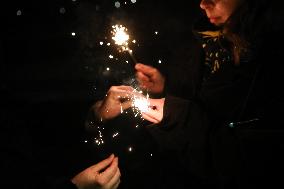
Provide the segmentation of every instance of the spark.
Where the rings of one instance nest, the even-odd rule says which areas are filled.
[[[117,132],[115,133],[114,133],[112,137],[114,138],[118,136],[120,134]]]
[[[148,93],[145,97],[142,93],[142,91],[137,91],[137,89],[134,89],[133,93],[134,95],[132,97],[132,109],[134,113],[135,118],[136,117],[140,114],[142,119],[142,113],[144,112],[148,112],[149,110],[150,104],[149,97]]]
[[[112,39],[114,40],[115,44],[119,46],[118,50],[121,52],[127,51],[135,64],[137,62],[136,58],[133,56],[133,52],[132,51],[129,47],[128,45],[128,41],[130,38],[129,34],[127,33],[128,29],[122,25],[114,25],[112,26],[113,30],[111,32],[113,36]],[[136,41],[137,40],[134,40],[135,42],[132,43],[136,43]]]
[[[125,32],[127,32],[127,28],[121,25],[116,25],[112,26],[113,30],[112,32],[113,36],[112,39],[116,42],[114,43],[120,46],[122,46],[123,50],[128,50],[128,45],[129,35]]]

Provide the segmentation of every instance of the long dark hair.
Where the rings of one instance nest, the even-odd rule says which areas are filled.
[[[268,25],[271,24],[271,5],[273,0],[242,0],[241,4],[237,10],[232,14],[225,24],[223,28],[223,32],[226,37],[231,43],[232,50],[234,54],[235,60],[236,65],[239,63],[241,54],[246,51],[254,48],[260,43],[259,39],[261,39],[263,35],[267,32],[267,28],[272,28]]]

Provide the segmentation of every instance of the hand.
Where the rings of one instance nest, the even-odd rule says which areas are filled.
[[[112,86],[107,93],[105,98],[102,100],[97,102],[94,107],[94,110],[97,117],[98,118],[102,120],[108,120],[113,118],[119,115],[124,110],[132,106],[131,97],[133,90],[133,88],[129,86]]]
[[[141,88],[153,94],[160,94],[163,92],[164,88],[165,79],[163,75],[155,68],[151,66],[146,65],[139,63],[135,65],[135,69],[137,70],[136,75],[136,77]]]
[[[111,156],[104,160],[84,170],[71,179],[71,182],[76,185],[79,189],[115,189],[119,186],[120,182],[120,175],[121,177],[120,171],[118,167],[118,159],[116,156],[115,158],[113,154]]]
[[[165,99],[166,98],[162,98],[160,99],[148,99],[150,102],[150,107],[147,112],[142,112],[142,117],[147,120],[153,123],[158,123],[162,121],[163,117],[163,110]]]

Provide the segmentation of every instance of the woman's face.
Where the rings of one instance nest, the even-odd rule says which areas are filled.
[[[226,21],[234,11],[238,8],[241,3],[242,0],[201,0],[200,5],[201,9],[203,9],[206,13],[206,14],[209,19],[211,23],[218,26],[224,24]]]

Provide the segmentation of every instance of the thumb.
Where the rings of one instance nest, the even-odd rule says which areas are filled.
[[[93,169],[97,172],[99,172],[104,169],[111,164],[114,158],[114,155],[112,154],[106,159],[105,159],[98,163],[94,165]]]

